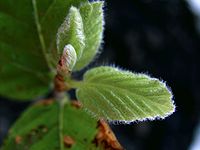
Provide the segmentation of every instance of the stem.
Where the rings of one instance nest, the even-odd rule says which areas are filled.
[[[46,61],[49,68],[52,69],[51,65],[49,61],[48,56],[46,53],[46,47],[44,39],[42,32],[42,30],[39,20],[37,5],[36,0],[32,0],[33,9],[34,13],[35,21],[36,25],[39,38],[42,50],[44,56]]]
[[[63,123],[64,117],[64,108],[66,101],[66,99],[61,99],[63,100],[59,100],[59,121],[58,119],[59,127],[59,131],[60,145],[60,150],[64,150],[64,144],[63,139],[64,141],[63,129],[64,121]]]
[[[83,81],[79,81],[71,79],[70,79],[66,80],[66,81],[70,88],[74,88],[75,89],[80,87],[85,83]]]
[[[57,74],[54,79],[54,92],[58,93],[61,92],[69,90],[69,88],[64,84],[64,80],[63,76],[62,76],[58,74]]]

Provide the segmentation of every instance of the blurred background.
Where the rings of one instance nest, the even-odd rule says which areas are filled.
[[[200,68],[200,9],[200,0],[136,0],[105,0],[105,27],[103,48],[98,60],[90,65],[89,67],[105,64],[113,65],[136,72],[140,72],[149,74],[154,77],[164,80],[171,88],[174,95],[174,100],[177,107],[176,112],[172,115],[164,120],[141,122],[136,122],[126,125],[121,124],[117,125],[111,125],[113,130],[123,147],[128,150],[200,150]],[[0,143],[10,127],[16,119],[30,103],[19,103],[0,98]]]

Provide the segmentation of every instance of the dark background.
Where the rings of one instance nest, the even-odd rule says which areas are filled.
[[[199,80],[200,72],[199,68],[200,64],[199,54],[200,46],[200,33],[197,29],[198,18],[191,10],[188,3],[182,0],[110,0],[106,0],[105,11],[105,22],[104,43],[102,44],[103,50],[98,61],[89,66],[94,66],[102,64],[114,64],[121,68],[125,68],[132,71],[147,73],[154,77],[165,80],[171,88],[177,108],[175,113],[164,120],[141,122],[135,122],[128,125],[118,124],[120,125],[112,125],[112,127],[122,145],[128,150],[184,150],[191,149],[191,145],[195,139],[196,131],[200,117],[200,84]],[[10,126],[25,108],[30,103],[19,103],[2,99],[0,101],[0,142]]]

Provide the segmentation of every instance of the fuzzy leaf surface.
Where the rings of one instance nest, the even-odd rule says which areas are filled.
[[[85,3],[79,8],[83,23],[84,32],[85,38],[85,47],[83,50],[82,56],[80,57],[75,66],[74,70],[80,70],[86,66],[93,60],[99,49],[100,45],[102,41],[104,17],[103,19],[103,2],[101,1],[97,1],[95,2],[89,3]]]
[[[10,130],[8,138],[5,142],[4,146],[1,148],[4,150],[64,150],[68,149],[73,150],[98,150],[102,149],[91,142],[93,141],[97,133],[97,121],[80,108],[76,108],[69,103],[64,105],[63,116],[63,130],[60,130],[59,126],[60,126],[58,119],[61,112],[60,110],[60,106],[57,102],[49,101],[45,101],[36,104],[30,107],[27,111],[23,113],[21,117],[14,125]],[[65,145],[64,139],[66,136],[71,138],[74,142],[70,145]],[[60,134],[63,134],[63,139],[60,139]]]
[[[83,49],[84,49],[85,45],[85,38],[84,34],[82,18],[78,9],[77,8],[72,6],[69,11],[69,13],[68,15],[59,29],[57,35],[57,48],[60,54],[61,53],[62,53],[64,48],[66,44],[71,44],[75,48],[77,57],[78,59],[81,57]]]
[[[104,67],[98,67],[90,70],[85,73],[83,83],[80,84],[76,92],[77,97],[83,104],[88,111],[98,118],[102,117],[109,120],[128,121],[143,120],[147,119],[164,118],[175,111],[175,107],[172,100],[172,95],[164,83],[156,79],[143,74],[137,74],[127,71],[123,71],[116,68],[103,66]]]
[[[0,0],[0,69],[0,95],[10,98],[23,100],[27,99],[31,99],[44,94],[47,93],[52,78],[49,75],[51,71],[52,67],[56,66],[58,56],[56,52],[56,33],[59,26],[60,26],[68,12],[70,7],[73,6],[79,7],[81,3],[88,1],[86,0],[21,0],[17,2],[14,0]]]

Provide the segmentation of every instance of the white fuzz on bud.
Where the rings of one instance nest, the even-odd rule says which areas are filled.
[[[57,70],[60,75],[64,75],[69,74],[72,70],[76,63],[77,59],[76,51],[75,50],[71,44],[69,44],[65,46],[61,57],[58,64],[57,69]]]

